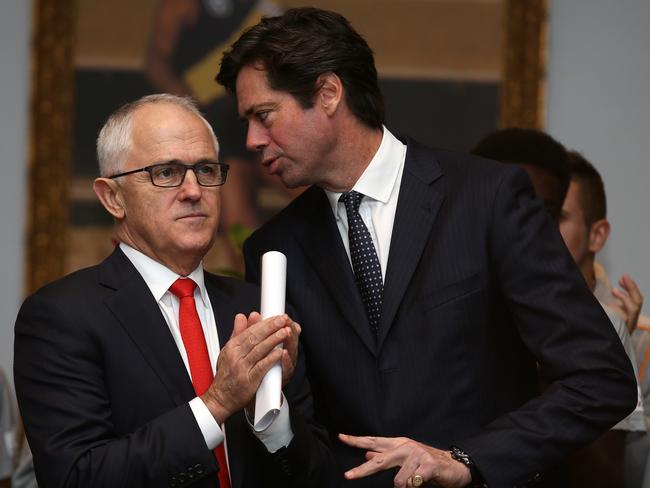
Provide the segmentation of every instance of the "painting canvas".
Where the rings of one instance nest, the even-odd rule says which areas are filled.
[[[72,164],[67,189],[68,218],[63,273],[101,261],[113,248],[111,221],[94,196],[91,182],[98,174],[94,139],[107,116],[120,105],[149,93],[170,92],[194,96],[221,141],[220,159],[232,165],[228,182],[223,188],[222,220],[216,245],[204,263],[212,271],[241,273],[240,239],[288,203],[300,190],[288,191],[267,175],[245,149],[245,128],[238,119],[235,100],[213,81],[222,52],[246,27],[257,22],[262,15],[272,15],[307,3],[295,0],[143,0],[135,3],[124,0],[77,0],[74,11],[75,32],[73,44],[74,89],[72,119]],[[338,11],[347,17],[373,48],[386,102],[386,124],[397,136],[407,134],[426,144],[467,152],[479,138],[498,127],[504,71],[504,19],[507,2],[500,0],[469,0],[461,2],[440,0],[321,0],[308,4]]]

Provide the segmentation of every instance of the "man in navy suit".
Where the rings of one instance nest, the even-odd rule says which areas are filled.
[[[220,186],[225,183],[228,166],[217,161],[218,145],[212,129],[190,100],[165,94],[148,96],[121,108],[111,115],[97,138],[101,176],[94,181],[94,189],[105,209],[114,217],[118,247],[104,262],[47,285],[24,302],[15,325],[15,384],[26,433],[33,453],[37,479],[40,487],[174,487],[190,485],[202,487],[317,486],[328,473],[329,449],[320,429],[307,423],[301,412],[310,416],[310,396],[298,350],[299,327],[287,315],[261,320],[256,311],[260,295],[257,287],[204,272],[201,260],[212,245],[218,223]],[[280,413],[263,431],[254,431],[244,413],[268,368],[280,360],[286,389]],[[284,341],[285,349],[274,348]]]
[[[288,299],[296,305],[301,318],[303,343],[317,419],[329,429],[341,483],[359,487],[414,486],[430,483],[445,487],[480,486],[525,486],[551,482],[545,475],[576,447],[593,439],[633,409],[636,399],[633,372],[617,337],[580,275],[523,170],[469,156],[425,147],[408,138],[398,139],[386,128],[372,52],[361,36],[337,13],[303,7],[263,21],[244,33],[224,55],[217,80],[237,97],[240,116],[248,122],[247,147],[259,153],[262,165],[289,187],[312,186],[252,236],[245,245],[248,279],[259,281],[259,256],[269,248],[284,252],[288,258]],[[539,394],[537,365],[549,388]]]

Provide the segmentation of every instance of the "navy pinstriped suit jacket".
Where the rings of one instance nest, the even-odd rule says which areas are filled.
[[[540,200],[536,199],[529,179],[521,169],[469,156],[431,149],[408,139],[406,160],[390,247],[378,340],[372,338],[362,302],[328,201],[322,189],[311,187],[257,232],[245,244],[248,280],[259,281],[259,255],[268,250],[281,250],[288,258],[288,300],[297,308],[303,329],[302,336],[317,417],[329,430],[340,472],[363,462],[363,452],[346,447],[334,438],[338,432],[360,435],[405,436],[447,450],[452,443],[468,452],[491,488],[544,484],[545,475],[576,447],[595,438],[634,408],[637,395],[631,366],[610,323],[586,285]],[[391,487],[393,473],[386,473],[348,484],[361,487]],[[539,396],[537,362],[548,388]]]
[[[188,403],[195,395],[189,376],[159,307],[141,276],[118,247],[105,261],[98,265],[72,274],[46,286],[27,299],[21,308],[16,324],[15,355],[15,385],[27,436],[33,453],[39,487],[216,487],[218,466],[212,451],[208,450]],[[290,402],[291,422],[295,437],[289,446],[270,456],[250,431],[242,411],[237,413],[225,423],[232,487],[237,488],[319,486],[330,456],[325,434],[318,428],[309,426],[298,411],[310,416],[311,398],[304,377],[304,364],[301,360],[285,393]],[[205,273],[205,283],[215,315],[221,346],[229,339],[235,313],[247,313],[259,307],[259,288],[234,280]]]

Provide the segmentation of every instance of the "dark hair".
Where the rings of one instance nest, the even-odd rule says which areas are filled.
[[[592,164],[576,151],[569,151],[568,156],[569,166],[571,174],[571,179],[580,185],[579,200],[580,207],[582,207],[585,223],[589,227],[598,220],[606,218],[606,198],[604,184],[600,174]]]
[[[543,171],[552,177],[556,184],[551,188],[547,188],[553,195],[553,200],[559,208],[549,209],[554,217],[557,218],[568,189],[570,177],[567,152],[564,146],[549,135],[543,132],[531,129],[515,128],[508,128],[493,132],[480,140],[471,152],[476,155],[506,163],[530,165]]]
[[[373,54],[365,40],[357,33],[343,16],[334,12],[313,8],[294,8],[280,16],[265,17],[256,25],[249,29],[224,53],[216,80],[232,93],[236,94],[236,82],[238,74],[243,67],[260,63],[267,73],[267,80],[272,89],[288,92],[294,96],[303,108],[311,108],[314,104],[314,96],[320,88],[318,77],[325,73],[332,72],[339,76],[345,89],[345,100],[352,113],[363,123],[372,128],[381,128],[384,121],[384,103],[378,84]]]

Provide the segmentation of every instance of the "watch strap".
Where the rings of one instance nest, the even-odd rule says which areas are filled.
[[[464,465],[469,469],[471,477],[471,482],[465,488],[487,488],[485,481],[478,470],[478,469],[468,454],[457,446],[451,446],[449,450],[452,459]]]

